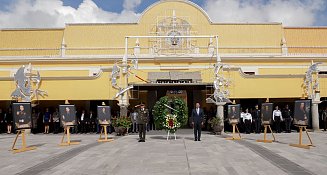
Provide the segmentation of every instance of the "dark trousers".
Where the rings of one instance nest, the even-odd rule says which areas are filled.
[[[131,129],[134,134],[135,131],[136,133],[138,129],[136,128],[138,127],[136,122],[134,122],[133,124],[132,122],[132,126]]]
[[[138,124],[139,138],[141,140],[145,141],[146,131],[146,124]]]
[[[281,127],[280,126],[281,120],[280,116],[275,116],[274,120],[275,119],[276,132],[279,133],[281,132]]]
[[[55,122],[53,123],[54,125],[54,131],[53,129],[55,135],[56,134],[59,132],[60,127],[60,123],[59,122]]]
[[[289,132],[290,134],[291,130],[291,118],[285,118],[285,126],[286,132]]]
[[[261,133],[261,120],[260,119],[256,119],[254,122],[255,126],[255,133]]]
[[[194,123],[194,136],[195,140],[200,140],[201,136],[201,123]]]
[[[323,121],[324,131],[326,131],[327,127],[327,119],[324,119]]]
[[[252,133],[251,132],[251,120],[247,120],[246,118],[245,123],[245,132],[248,134]]]
[[[86,123],[85,122],[81,122],[80,125],[79,132],[82,133],[86,133]]]

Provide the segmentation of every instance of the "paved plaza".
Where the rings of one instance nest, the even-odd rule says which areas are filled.
[[[257,143],[256,139],[263,138],[263,134],[254,134],[242,135],[245,139],[238,141],[225,140],[229,133],[221,136],[203,132],[202,141],[198,142],[193,141],[192,129],[182,129],[177,132],[177,140],[166,140],[166,133],[163,131],[149,131],[146,142],[142,143],[137,142],[139,135],[133,134],[122,136],[109,135],[116,140],[108,143],[100,143],[96,142],[99,136],[95,134],[72,134],[72,140],[81,140],[81,145],[74,145],[67,147],[62,147],[58,146],[62,135],[55,135],[51,134],[47,135],[39,134],[35,135],[31,134],[27,136],[27,144],[37,146],[37,150],[14,154],[8,150],[10,149],[15,135],[0,134],[0,174],[8,175],[13,174],[33,175],[38,174],[50,174],[54,175],[71,174],[98,174],[137,175],[141,174],[156,175],[162,174],[187,175],[215,175],[219,174],[242,175],[255,175],[259,174],[266,175],[273,175],[294,174],[298,175],[307,174],[326,174],[327,170],[327,132],[320,132],[310,133],[315,146],[309,149],[305,149],[290,147],[289,143],[298,143],[298,133],[287,133],[275,134],[278,142],[272,143]],[[304,141],[307,142],[306,136]]]

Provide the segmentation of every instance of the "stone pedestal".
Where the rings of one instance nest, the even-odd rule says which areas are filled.
[[[319,131],[319,116],[318,105],[322,102],[320,101],[312,101],[311,111],[312,113],[312,127],[314,131]]]
[[[222,129],[223,127],[222,132],[224,132],[224,104],[225,106],[226,102],[218,102],[214,104],[218,105],[217,106],[217,110],[216,117],[220,117],[222,122],[221,123]]]

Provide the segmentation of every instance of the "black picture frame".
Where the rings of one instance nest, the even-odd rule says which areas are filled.
[[[261,114],[262,124],[271,124],[273,112],[273,103],[262,103],[261,108]]]
[[[108,125],[110,124],[111,116],[111,110],[110,106],[97,106],[97,117],[99,124],[104,125]]]
[[[308,126],[311,118],[311,100],[297,100],[296,102],[295,100],[294,111],[294,119],[293,124],[295,125],[304,126]]]
[[[64,126],[73,126],[77,124],[76,114],[76,110],[75,105],[70,105],[64,104],[66,105],[59,105],[59,110],[61,125]]]
[[[24,129],[28,129],[32,128],[32,124],[31,109],[31,103],[29,102],[16,102],[12,104],[13,118],[14,124],[14,128],[17,130]]]
[[[240,104],[237,104],[233,105],[228,105],[228,116],[229,122],[230,124],[237,123],[235,124],[239,123],[240,119]]]

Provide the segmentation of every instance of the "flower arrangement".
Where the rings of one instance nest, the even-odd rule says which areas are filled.
[[[170,131],[170,133],[175,133],[177,129],[181,126],[181,124],[179,121],[178,123],[177,116],[172,114],[167,114],[166,117],[164,124],[163,122],[163,127],[168,131]]]
[[[187,124],[188,118],[188,111],[187,106],[184,100],[180,98],[176,97],[172,97],[164,96],[166,97],[161,97],[156,103],[154,106],[152,113],[153,115],[155,124],[157,129],[163,129],[167,128],[162,124],[164,124],[166,120],[166,116],[171,113],[177,116],[177,121],[181,124],[179,125],[184,126]],[[171,104],[176,111],[170,111],[167,107],[166,105],[170,106]]]

